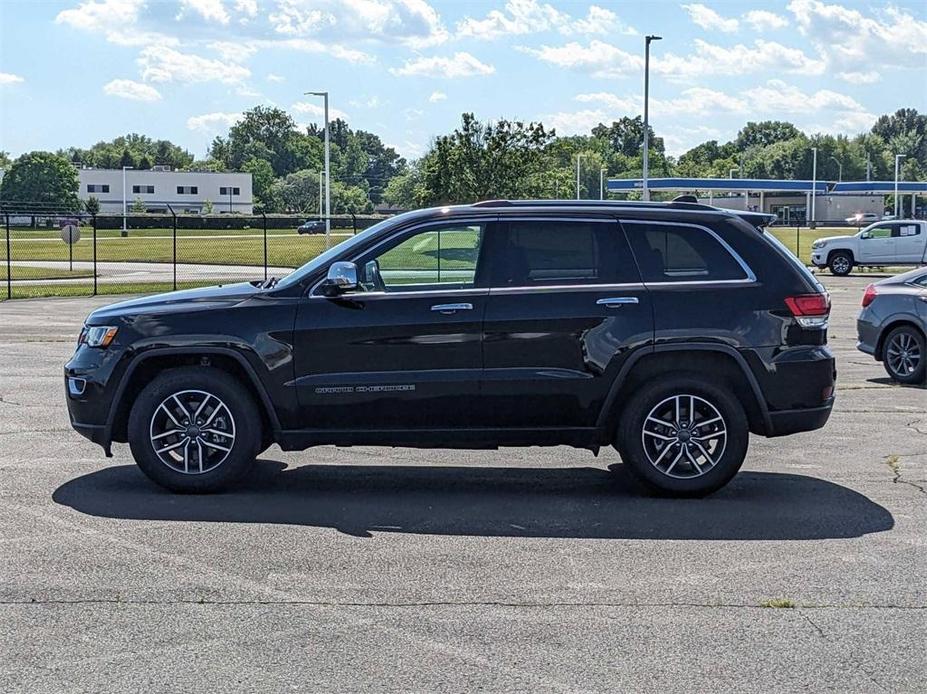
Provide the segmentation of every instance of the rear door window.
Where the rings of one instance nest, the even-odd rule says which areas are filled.
[[[724,281],[749,279],[748,272],[722,241],[706,228],[694,225],[623,221],[643,278],[644,282]]]
[[[492,255],[493,271],[493,287],[509,287],[555,285],[600,284],[639,282],[639,277],[617,223],[611,220],[596,221],[546,220],[512,220],[499,225]]]

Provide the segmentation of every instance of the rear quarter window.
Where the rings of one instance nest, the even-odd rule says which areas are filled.
[[[645,282],[676,282],[750,280],[748,273],[741,263],[717,236],[707,229],[696,225],[665,223],[622,221]]]

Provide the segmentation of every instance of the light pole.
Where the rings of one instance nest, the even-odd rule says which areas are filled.
[[[835,161],[838,166],[838,182],[842,182],[842,164],[839,159],[834,156],[830,156],[829,159]]]
[[[583,155],[581,153],[577,153],[576,158],[576,199],[579,200],[580,198],[580,161]]]
[[[127,209],[127,194],[126,171],[135,168],[130,166],[122,166],[122,182],[123,204],[123,223],[121,236],[126,237],[127,235],[127,225],[126,221]]]
[[[814,224],[815,220],[816,187],[816,169],[818,148],[812,146],[813,156],[813,173],[811,197],[811,204],[809,226]]]
[[[734,175],[733,175],[735,171],[738,171],[738,167],[734,167],[729,170],[729,179],[733,179],[734,177]]]
[[[607,169],[606,167],[600,167],[600,200],[604,200],[605,190],[604,176]]]
[[[231,214],[233,211],[232,199],[233,189],[230,185],[227,189],[228,190],[229,200],[229,213]]]
[[[323,170],[319,170],[319,218],[321,221],[323,214],[323,201],[322,203],[323,195]]]
[[[648,182],[649,168],[649,65],[650,45],[652,41],[661,40],[662,37],[654,35],[647,35],[645,38],[645,60],[644,83],[644,100],[643,133],[642,172],[642,199],[648,202],[650,198]]]
[[[900,215],[900,209],[899,205],[900,201],[899,196],[899,176],[900,160],[907,155],[902,154],[896,154],[895,157],[894,182],[894,200],[895,210],[894,215],[897,220]]]
[[[331,211],[330,204],[330,156],[329,121],[329,93],[327,92],[307,92],[305,95],[322,96],[324,105],[324,139],[325,187],[325,214],[326,236],[326,249],[330,248],[330,215]]]

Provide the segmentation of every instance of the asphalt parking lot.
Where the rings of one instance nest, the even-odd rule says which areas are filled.
[[[855,350],[855,316],[867,277],[825,278],[834,303],[830,336],[838,361],[838,401],[826,429],[782,439],[753,438],[745,468],[728,487],[708,499],[681,501],[640,497],[620,470],[616,479],[606,469],[621,462],[611,449],[598,456],[565,448],[464,452],[325,447],[298,453],[266,452],[245,488],[211,498],[173,496],[153,486],[136,470],[124,444],[111,460],[68,427],[61,374],[86,312],[114,298],[29,300],[0,303],[0,691],[461,691],[468,690],[689,692],[702,691],[923,692],[927,667],[927,390],[891,385],[880,365]],[[774,600],[791,602],[794,608],[763,607]]]

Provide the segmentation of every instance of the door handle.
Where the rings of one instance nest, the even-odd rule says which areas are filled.
[[[439,304],[431,306],[431,311],[448,315],[458,312],[456,311],[472,310],[474,306],[470,303],[451,303],[447,304]]]
[[[608,308],[616,308],[626,304],[639,304],[639,297],[629,296],[624,297],[615,297],[603,298],[596,301],[596,305],[602,305]]]

